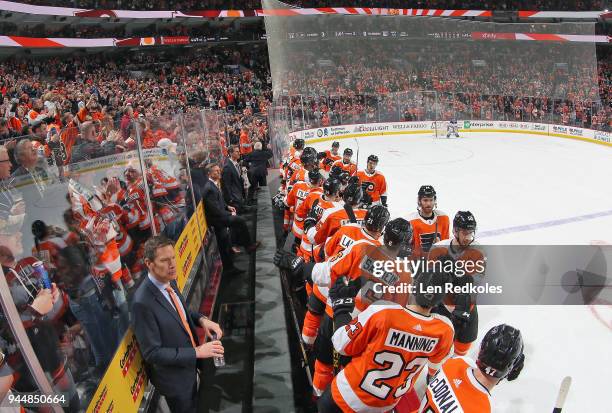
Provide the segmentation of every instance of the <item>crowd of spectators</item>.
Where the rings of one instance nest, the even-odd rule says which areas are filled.
[[[509,0],[494,2],[487,0],[433,0],[429,1],[419,0],[406,1],[398,0],[386,0],[382,1],[372,0],[335,0],[331,2],[320,0],[289,0],[284,3],[299,7],[372,7],[395,8],[482,9],[513,10],[603,10],[606,4],[605,0]],[[250,10],[261,8],[261,2],[257,0],[209,0],[205,2],[198,2],[194,0],[161,0],[154,2],[149,2],[142,0],[130,1],[114,0],[22,0],[21,3],[50,6],[97,9],[161,10],[243,9],[241,10]]]
[[[213,165],[224,165],[231,142],[252,150],[267,144],[266,114],[271,96],[265,64],[256,50],[203,49],[179,55],[131,54],[4,61],[0,67],[0,252],[0,260],[13,298],[45,372],[55,379],[56,390],[70,395],[65,412],[83,412],[129,323],[128,304],[134,289],[146,273],[143,248],[153,229],[176,242],[198,202],[208,196],[201,182],[194,184],[198,169],[207,177]],[[9,388],[23,392],[34,391],[36,387],[6,322],[0,322],[0,349],[9,361],[0,372],[0,400]],[[249,238],[243,218],[233,216],[229,206],[222,220],[206,214],[228,251],[226,265],[231,270],[232,236],[223,236],[231,227],[237,235],[236,243],[250,253],[259,245]],[[42,261],[54,285],[47,289],[40,275],[31,269],[36,260]],[[187,173],[187,166],[193,168],[194,176]]]
[[[242,26],[240,31],[229,25],[221,26],[211,26],[205,21],[195,26],[185,26],[180,24],[159,26],[152,24],[146,27],[128,28],[124,25],[111,26],[91,25],[66,25],[55,27],[43,24],[39,24],[35,26],[19,25],[12,23],[0,23],[0,33],[4,35],[31,37],[87,38],[119,38],[165,36],[180,36],[212,38],[222,40],[260,40],[265,32],[262,19],[259,25],[248,27]]]
[[[325,64],[317,64],[313,54],[301,48],[287,60],[295,63],[280,76],[275,88],[279,95],[292,96],[284,98],[291,111],[293,125],[312,127],[360,122],[444,119],[536,120],[609,130],[612,117],[610,102],[609,54],[605,48],[598,50],[598,62],[593,49],[549,46],[543,55],[539,45],[533,49],[497,48],[479,50],[467,44],[459,49],[452,43],[447,51],[441,43],[404,54],[405,58],[398,61],[401,54],[392,49],[380,46],[368,48],[363,42],[359,48],[351,48],[352,53],[332,52],[324,53]],[[554,63],[567,62],[566,66]],[[484,63],[476,66],[475,61]]]

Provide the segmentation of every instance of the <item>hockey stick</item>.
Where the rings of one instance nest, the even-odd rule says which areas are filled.
[[[354,138],[355,142],[357,146],[357,150],[356,165],[358,171],[359,169],[359,144],[357,138]]]
[[[340,369],[340,355],[339,353],[335,348],[332,341],[332,354],[333,358],[332,358],[333,375],[335,376],[339,373]],[[335,322],[333,316],[332,317],[332,336],[334,335],[336,328]],[[348,286],[349,284],[348,280],[346,276],[341,277],[341,278],[344,284]],[[330,336],[330,340],[331,342],[331,338]]]
[[[571,376],[566,376],[562,381],[560,386],[555,405],[553,409],[553,413],[561,413],[571,385],[572,380]]]

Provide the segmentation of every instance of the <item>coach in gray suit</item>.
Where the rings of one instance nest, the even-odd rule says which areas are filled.
[[[176,283],[176,260],[173,242],[162,236],[156,236],[148,240],[145,245],[145,263],[149,272],[135,293],[132,304],[133,328],[144,359],[147,373],[156,389],[165,397],[172,413],[191,413],[197,411],[197,377],[198,359],[222,356],[224,350],[220,341],[216,340],[200,345],[195,326],[203,327],[209,339],[214,332],[220,339],[222,333],[219,325],[209,320],[201,314],[190,311],[184,301]]]

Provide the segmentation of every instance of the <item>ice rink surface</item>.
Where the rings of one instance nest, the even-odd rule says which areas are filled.
[[[526,134],[478,132],[462,134],[461,138],[450,139],[419,135],[403,135],[340,140],[340,153],[346,146],[359,153],[359,169],[364,169],[369,154],[376,154],[380,160],[378,168],[387,178],[391,217],[405,217],[416,209],[417,190],[424,184],[433,185],[438,195],[438,208],[447,213],[451,220],[457,210],[471,210],[478,222],[477,240],[482,244],[511,245],[582,245],[596,243],[612,243],[612,148],[574,140]],[[503,382],[492,391],[493,411],[497,413],[551,413],[561,380],[568,374],[574,379],[563,413],[612,413],[612,305],[594,306],[479,306],[479,336],[470,353],[475,359],[477,346],[486,331],[495,324],[506,323],[521,329],[525,343],[526,365],[519,379],[514,382]],[[332,142],[324,142],[314,145],[318,150],[328,149]]]

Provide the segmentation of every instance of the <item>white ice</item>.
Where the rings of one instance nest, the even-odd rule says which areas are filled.
[[[341,148],[350,147],[359,155],[359,169],[364,168],[368,154],[375,154],[380,158],[379,169],[386,176],[389,188],[389,204],[392,217],[405,216],[416,209],[416,193],[422,184],[432,184],[438,193],[438,207],[452,217],[457,210],[471,210],[478,221],[478,233],[485,235],[495,230],[498,235],[480,237],[480,243],[507,245],[581,245],[595,243],[612,243],[612,148],[575,140],[532,135],[493,133],[463,133],[459,139],[435,138],[423,135],[403,135],[340,140]],[[559,385],[564,376],[572,375],[573,383],[563,413],[612,413],[612,305],[597,306],[480,306],[479,311],[479,338],[469,354],[475,358],[477,346],[485,332],[495,324],[506,323],[521,329],[526,345],[526,366],[516,382],[503,382],[493,390],[493,411],[497,413],[539,413],[552,411]],[[314,145],[320,150],[330,148],[330,141]],[[584,217],[593,213],[602,213],[601,218]],[[519,227],[534,224],[529,230]],[[568,220],[563,224],[550,221]]]

